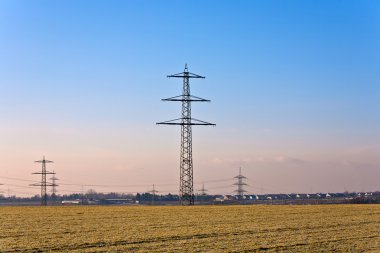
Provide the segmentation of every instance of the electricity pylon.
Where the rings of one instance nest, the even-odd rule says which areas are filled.
[[[202,204],[202,200],[206,195],[207,197],[207,189],[205,189],[204,184],[202,184],[202,188],[200,190],[199,188],[200,196],[200,201]]]
[[[236,178],[238,182],[233,185],[237,185],[237,190],[234,191],[237,192],[237,195],[243,197],[244,193],[247,192],[243,187],[246,185],[247,185],[244,181],[244,179],[248,179],[246,177],[241,174],[241,166],[239,169],[239,175],[234,177],[235,178]]]
[[[154,205],[154,202],[156,194],[157,193],[160,191],[155,190],[155,186],[153,183],[153,187],[151,191],[148,192],[151,193],[152,193],[152,205]]]
[[[52,195],[51,196],[53,200],[53,202],[56,202],[57,198],[57,191],[56,187],[58,186],[56,183],[57,180],[59,180],[56,176],[54,170],[53,173],[54,173],[53,175],[50,179],[52,183],[52,187],[51,191]]]
[[[46,175],[51,174],[55,175],[54,174],[56,173],[52,172],[46,171],[46,163],[53,163],[53,161],[46,160],[44,156],[43,159],[44,160],[35,161],[36,163],[40,163],[42,164],[42,168],[40,172],[31,173],[34,174],[41,174],[41,182],[39,183],[31,184],[31,186],[40,186],[41,188],[41,206],[46,206],[47,204],[47,186],[57,186],[57,185],[50,183],[46,181]]]
[[[202,188],[199,190],[201,195],[202,196],[203,196],[207,195],[206,191],[207,193],[207,189],[205,189],[204,184],[202,184]]]
[[[52,182],[52,191],[51,189],[52,195],[56,195],[57,191],[56,187],[58,186],[56,183],[57,179],[58,180],[60,179],[55,176],[56,173],[53,171],[53,175],[50,179]]]
[[[180,201],[181,205],[194,205],[193,173],[192,144],[192,125],[215,126],[214,124],[192,118],[191,113],[191,102],[211,102],[208,100],[194,96],[190,94],[190,85],[189,78],[197,78],[204,79],[205,77],[195,74],[189,72],[186,63],[184,72],[167,76],[169,78],[183,78],[183,84],[182,95],[177,96],[161,100],[163,101],[177,101],[182,103],[182,109],[181,118],[157,123],[159,125],[181,125],[181,141],[180,164]]]

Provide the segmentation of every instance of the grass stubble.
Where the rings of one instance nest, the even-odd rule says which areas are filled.
[[[264,206],[252,205],[254,206],[195,206],[191,207],[169,206],[65,206],[39,207],[0,207],[0,252],[257,252],[261,251],[272,252],[380,252],[380,205],[342,205]]]

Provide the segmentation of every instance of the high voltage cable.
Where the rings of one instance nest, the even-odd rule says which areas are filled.
[[[60,183],[60,185],[74,186],[83,187],[104,187],[108,188],[112,187],[119,188],[124,187],[122,188],[135,187],[148,187],[152,186],[150,184],[142,185],[113,185],[93,184],[89,184],[69,183]],[[224,179],[210,180],[194,183],[200,185],[203,183],[209,183],[207,184],[226,182],[232,181],[234,179],[228,178]],[[282,191],[275,187],[267,187],[269,186],[262,187],[246,185],[248,186],[246,187],[257,190],[276,191]],[[31,180],[12,177],[0,176],[0,178],[5,179],[18,181],[31,182],[38,182],[35,180]],[[228,188],[232,186],[218,186],[216,187],[207,187],[210,189],[219,189]],[[172,186],[176,186],[176,184],[155,184],[156,186],[161,187]],[[19,184],[18,187],[30,188],[31,189],[35,187],[20,186]],[[66,191],[74,192],[78,192],[79,191],[71,190],[64,190]],[[10,184],[6,184],[4,185],[9,185],[13,186]],[[65,179],[61,181],[65,182]],[[63,190],[61,187],[60,190]]]
[[[35,187],[29,186],[18,185],[12,184],[6,184],[6,185],[15,187],[20,188],[37,189]]]
[[[148,187],[152,186],[150,184],[142,185],[116,185],[96,184],[89,184],[69,183],[60,183],[60,185],[76,186],[95,187]],[[210,183],[214,183],[231,181],[231,179],[222,179],[218,180],[209,180],[195,183],[195,184]],[[12,180],[30,182],[36,182],[35,180],[19,179],[21,178],[8,177],[0,176],[0,178]],[[163,187],[168,186],[175,186],[178,184],[154,184],[157,186]],[[64,182],[66,181],[64,180],[60,180]]]
[[[30,180],[17,178],[9,177],[0,176],[0,178],[12,180],[20,181],[33,182],[37,182],[34,180]]]
[[[72,186],[83,187],[104,187],[108,188],[112,187],[116,188],[147,187],[152,186],[150,185],[117,185],[95,184],[90,184],[68,183],[63,183],[66,181],[62,180],[63,181],[60,185]],[[226,178],[224,179],[208,180],[200,182],[194,184],[200,184],[205,183],[212,184],[216,183],[229,182],[233,180],[230,178]],[[104,194],[111,193],[118,193],[122,192],[124,194],[135,194],[139,193],[148,192],[148,190],[138,191],[120,191],[121,190],[115,191],[99,192]],[[0,178],[5,179],[18,181],[25,182],[37,182],[33,180],[12,177],[0,176]],[[85,194],[79,190],[72,189],[60,188],[61,193],[70,193]],[[34,189],[34,187],[14,184],[7,184],[7,185],[19,188]],[[217,189],[226,189],[231,186],[215,186],[213,187],[208,187],[212,190]],[[163,188],[170,186],[176,186],[176,184],[158,184],[157,186]],[[32,192],[23,192],[11,190],[13,192],[21,194],[36,195]],[[172,191],[173,190],[162,190],[161,193],[169,193],[176,192],[176,190]]]
[[[23,192],[11,190],[10,192],[15,193],[23,194],[32,195],[37,195],[35,193],[25,192]]]

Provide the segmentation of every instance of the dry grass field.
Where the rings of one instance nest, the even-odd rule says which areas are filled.
[[[4,207],[0,207],[0,252],[255,252],[259,251],[276,252],[380,252],[380,205],[327,205],[323,206],[215,206],[175,207],[112,206]]]

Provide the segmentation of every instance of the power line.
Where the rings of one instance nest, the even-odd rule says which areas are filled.
[[[10,193],[13,192],[11,193],[16,193],[28,195],[32,195],[33,196],[37,194],[29,192],[17,191],[8,189],[8,196],[10,199]]]
[[[84,186],[89,187],[93,186],[94,187],[147,187],[151,186],[150,184],[146,184],[128,185],[121,185],[115,184],[117,185],[107,184],[90,184],[70,183],[60,183],[60,185],[77,186]],[[198,182],[194,182],[195,185],[200,185],[204,183],[208,183],[208,184],[212,183],[216,183],[232,181],[232,179],[230,178],[225,178],[223,179],[209,180],[205,180]],[[0,176],[0,178],[11,180],[19,181],[32,182],[36,182],[35,180],[31,180],[19,178],[11,177]],[[177,186],[177,184],[155,184],[155,186],[165,187],[166,186]],[[67,182],[69,181],[63,180],[59,180],[62,182]]]
[[[68,181],[60,180],[60,185],[72,187],[89,187],[112,188],[123,188],[148,187],[152,185],[141,184],[137,185],[119,185],[97,184],[89,184],[71,183]],[[194,182],[194,185],[202,185],[203,183],[207,183],[212,185],[215,184],[232,181],[232,178],[221,178],[223,179],[207,180],[200,182]],[[36,181],[22,178],[12,177],[0,176],[0,178],[7,180],[13,181],[24,182],[31,182],[36,183]],[[81,189],[76,189],[78,190],[72,189],[64,188],[60,187],[60,192],[76,193],[80,193]],[[5,183],[5,185],[30,189],[35,189],[35,187],[16,184]],[[133,193],[137,193],[142,191],[124,191],[121,189],[114,191],[102,191],[102,193],[124,192]],[[177,184],[155,184],[155,188],[157,186],[161,188],[164,188],[173,186],[177,186]],[[226,189],[230,186],[225,185],[223,186],[219,186],[207,187],[210,189]],[[171,193],[176,192],[176,190],[168,189],[164,191],[161,189],[161,193]]]
[[[9,177],[0,176],[0,178],[12,180],[20,181],[31,182],[35,182],[35,180],[31,180],[21,179],[17,178]]]

